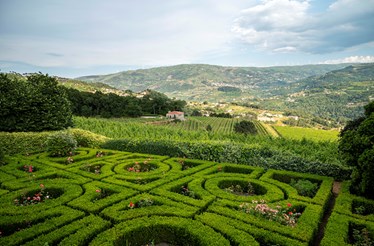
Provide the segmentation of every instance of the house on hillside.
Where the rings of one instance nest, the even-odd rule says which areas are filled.
[[[170,111],[166,114],[166,118],[173,119],[185,120],[184,116],[184,112],[176,111],[171,111],[170,113]]]

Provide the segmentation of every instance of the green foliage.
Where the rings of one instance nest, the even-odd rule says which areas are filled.
[[[253,135],[257,134],[257,130],[255,124],[253,122],[249,121],[242,121],[240,122],[235,124],[234,127],[234,131],[238,133],[248,134],[252,134]]]
[[[317,183],[313,183],[309,180],[301,179],[297,180],[291,179],[290,185],[294,187],[297,190],[299,194],[303,196],[307,196],[313,198],[316,193],[318,189],[318,185]]]
[[[2,145],[0,148],[0,166],[4,164],[4,162],[5,154]]]
[[[11,133],[5,132],[0,132],[0,145],[2,148],[4,153],[9,155],[21,153],[24,154],[35,152],[41,152],[47,150],[46,142],[49,137],[54,135],[59,132],[15,132]],[[67,132],[72,135],[77,142],[77,146],[88,147],[97,147],[105,142],[109,138],[80,129],[71,129]]]
[[[336,130],[324,130],[312,128],[291,127],[289,126],[274,126],[274,127],[279,134],[283,137],[288,139],[292,139],[301,140],[304,138],[309,140],[318,141],[337,141],[338,139],[339,132]]]
[[[168,111],[175,110],[182,110],[186,104],[186,102],[181,100],[171,99],[161,93],[151,90],[147,90],[146,94],[141,99],[132,94],[124,95],[119,95],[112,93],[105,94],[99,91],[94,93],[88,92],[84,92],[71,88],[66,88],[66,90],[68,97],[71,102],[72,111],[74,115],[90,117],[91,116],[100,116],[105,118],[118,117],[138,117],[147,114],[156,114],[165,115]]]
[[[213,129],[211,125],[209,123],[206,127],[206,130],[209,132],[211,132]]]
[[[70,108],[70,104],[63,89],[57,83],[56,79],[42,74],[34,74],[25,78],[19,77],[11,77],[5,74],[0,74],[0,126],[0,131],[14,132],[25,131],[35,131],[60,130],[72,126],[72,114]]]
[[[360,118],[348,124],[345,129],[342,130],[339,145],[339,150],[344,161],[349,165],[353,167],[352,180],[352,191],[356,193],[372,199],[374,198],[374,114],[372,110],[374,107],[374,101],[365,107],[365,118]]]
[[[58,157],[71,156],[74,152],[77,146],[77,141],[75,140],[73,135],[68,132],[59,132],[49,137],[48,138],[46,142],[47,151],[49,152],[51,156],[56,157]]]

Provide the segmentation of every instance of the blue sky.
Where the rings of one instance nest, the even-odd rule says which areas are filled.
[[[72,77],[93,74],[103,74],[132,69],[181,64],[201,63],[234,66],[268,66],[350,62],[374,62],[374,0],[198,0],[105,0],[32,0],[0,0],[0,71],[33,72],[39,71],[53,75]]]

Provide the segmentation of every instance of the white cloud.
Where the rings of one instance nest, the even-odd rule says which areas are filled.
[[[265,0],[258,4],[242,11],[240,17],[235,20],[232,30],[235,33],[246,43],[253,45],[260,49],[269,50],[274,52],[297,51],[318,54],[327,53],[344,50],[353,46],[367,43],[374,40],[374,30],[372,27],[374,23],[374,0],[338,0],[329,6],[329,7],[324,13],[311,13],[311,7],[312,1],[282,0]]]
[[[340,59],[327,60],[323,62],[320,63],[322,64],[332,64],[349,63],[373,63],[374,61],[374,56],[349,56],[351,57],[347,57]]]

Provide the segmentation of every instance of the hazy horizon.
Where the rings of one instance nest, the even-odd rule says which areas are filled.
[[[55,1],[39,0],[32,1],[22,0],[0,1],[0,68],[2,72],[13,71],[21,73],[39,71],[53,75],[72,78],[87,75],[115,73],[122,71],[182,64],[205,64],[227,66],[258,67],[369,62],[374,62],[374,0],[235,0],[229,1],[219,0],[189,1],[185,0],[167,1],[142,0],[138,1],[87,1],[59,0]]]

